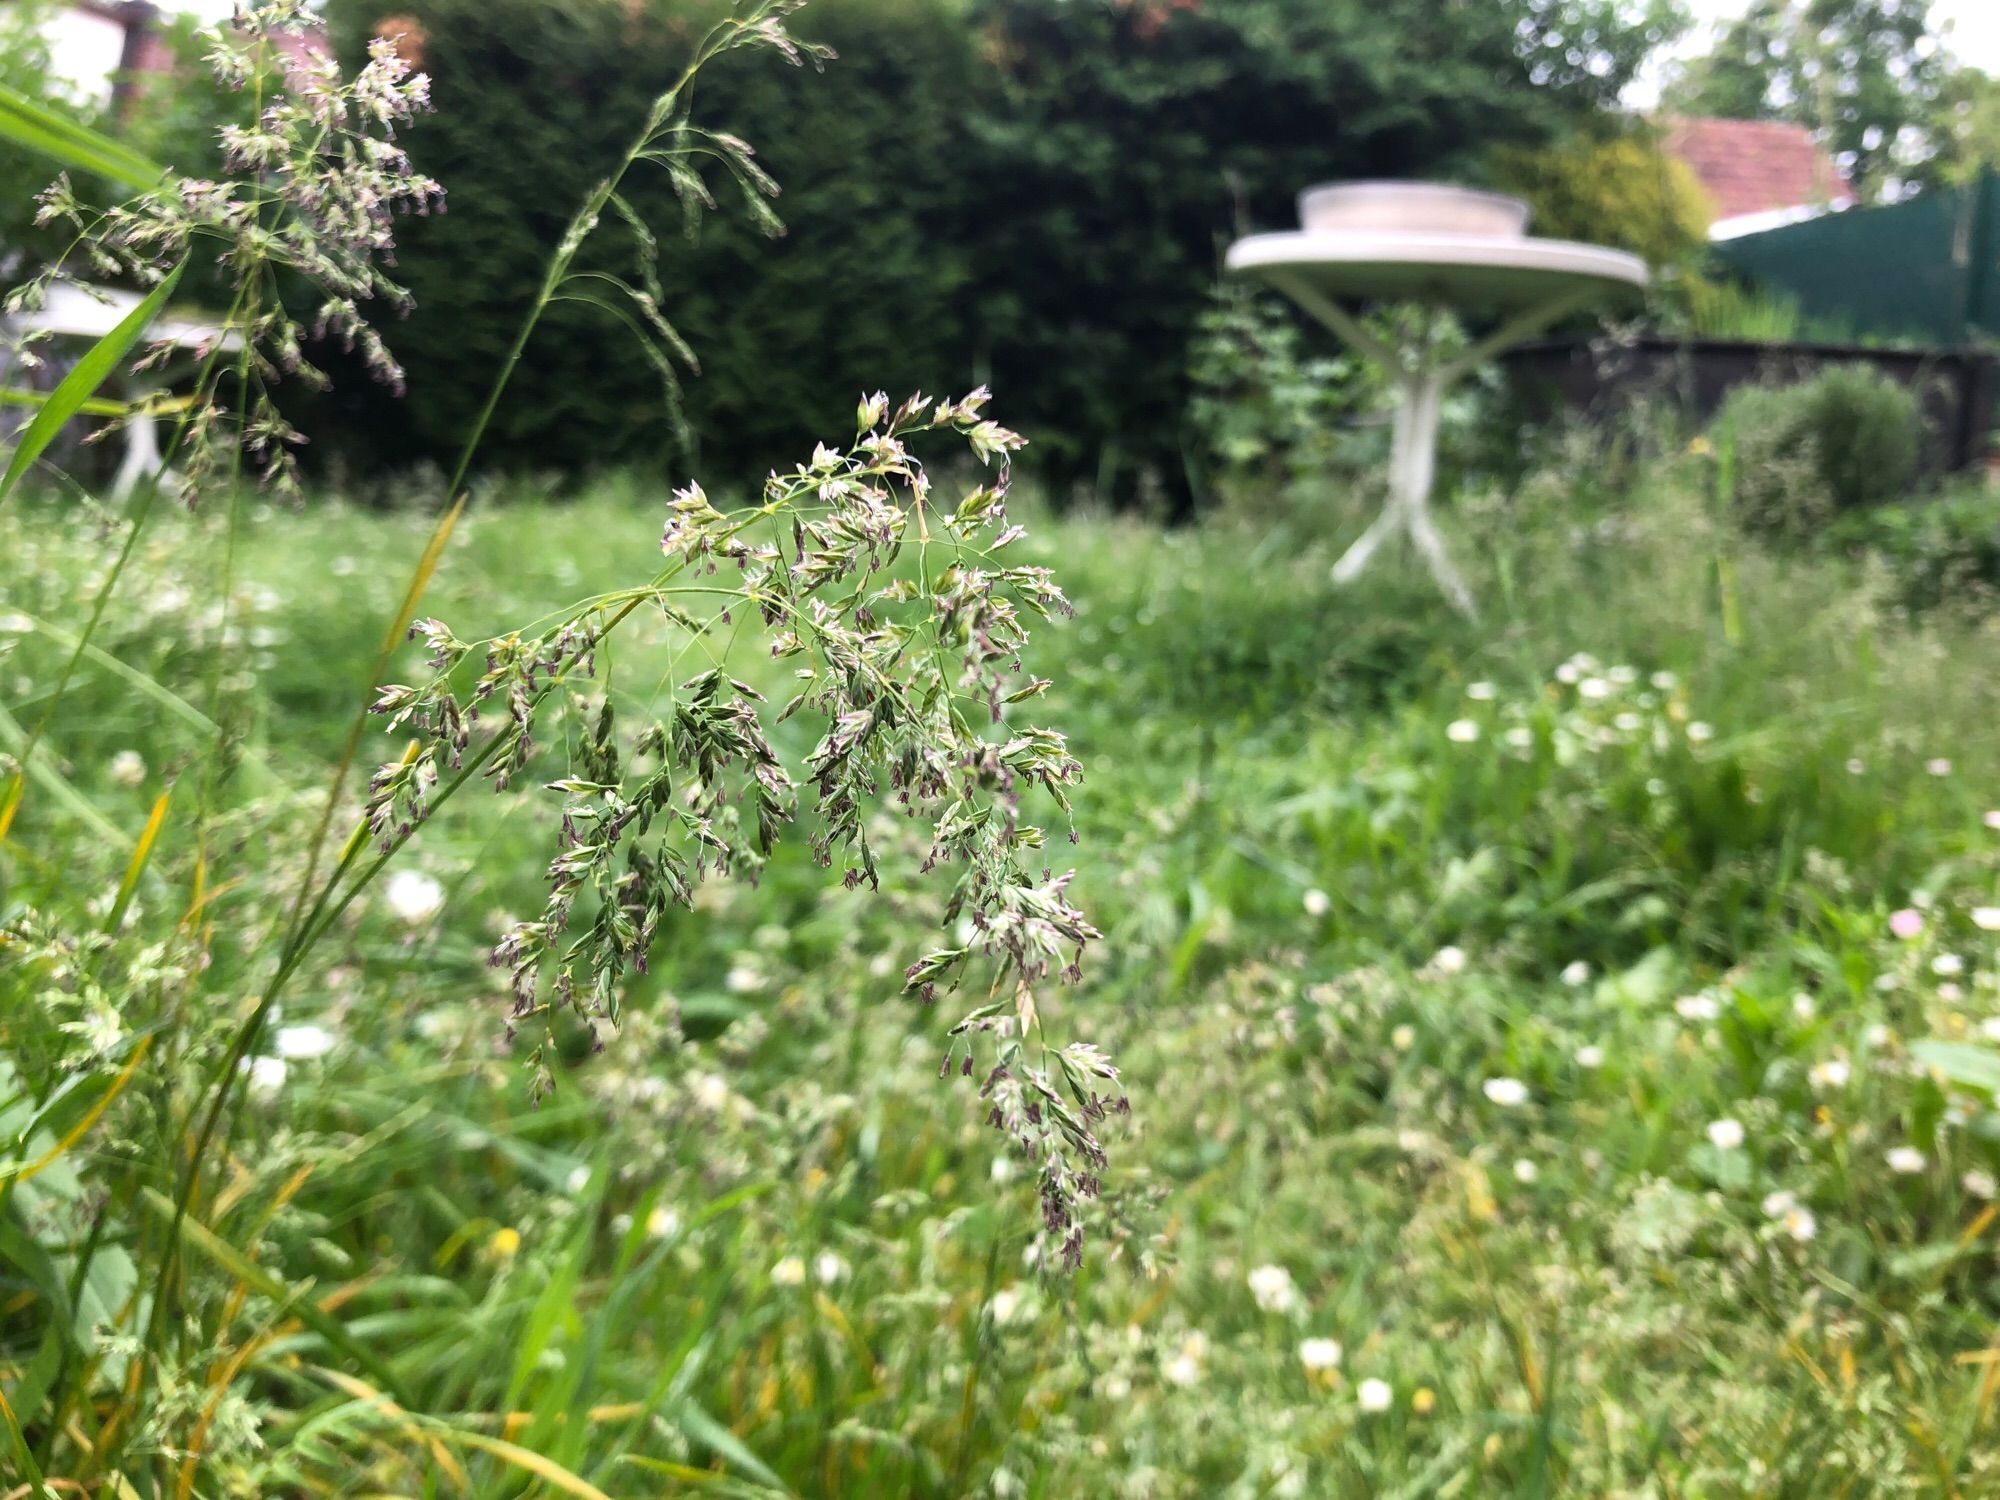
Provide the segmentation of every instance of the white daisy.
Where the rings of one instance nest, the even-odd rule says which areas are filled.
[[[1304,1340],[1299,1347],[1299,1358],[1305,1369],[1312,1372],[1321,1372],[1334,1369],[1340,1364],[1343,1356],[1343,1348],[1339,1342],[1330,1338],[1317,1337]]]
[[[1277,1314],[1288,1313],[1298,1305],[1298,1294],[1290,1273],[1285,1267],[1273,1264],[1257,1266],[1248,1273],[1247,1281],[1255,1302],[1262,1311]]]
[[[1482,1092],[1489,1101],[1503,1107],[1517,1107],[1527,1103],[1530,1091],[1522,1081],[1509,1077],[1494,1077],[1483,1081]]]
[[[444,903],[444,890],[436,879],[420,871],[405,869],[394,873],[384,886],[384,898],[392,914],[405,925],[416,926],[429,922],[441,910]]]

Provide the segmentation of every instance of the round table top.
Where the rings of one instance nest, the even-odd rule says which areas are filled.
[[[1595,303],[1616,305],[1637,303],[1649,281],[1646,263],[1637,256],[1599,246],[1556,240],[1427,232],[1302,230],[1250,236],[1231,245],[1225,262],[1228,272],[1270,282],[1297,278],[1329,298],[1429,302],[1471,312],[1512,312],[1540,305],[1571,290],[1588,291]]]
[[[16,315],[13,321],[22,329],[81,338],[100,339],[109,334],[143,299],[140,293],[121,288],[84,288],[60,281],[49,288],[44,307]],[[141,337],[141,344],[172,343],[181,348],[203,349],[213,344],[232,351],[240,345],[240,335],[233,329],[185,318],[163,310]]]

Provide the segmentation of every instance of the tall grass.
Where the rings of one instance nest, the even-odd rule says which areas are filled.
[[[207,691],[180,690],[104,646],[104,628],[158,526],[159,475],[110,526],[116,548],[79,629],[44,613],[9,615],[10,631],[60,645],[60,665],[22,691],[34,720],[0,719],[16,756],[0,797],[0,835],[35,877],[31,897],[12,899],[4,933],[12,979],[3,1064],[10,1154],[0,1193],[22,1333],[5,1415],[10,1460],[28,1488],[158,1494],[318,1487],[375,1445],[466,1486],[468,1464],[503,1467],[580,1495],[599,1492],[563,1461],[600,1419],[636,1436],[658,1421],[750,1484],[776,1478],[666,1372],[643,1400],[600,1409],[569,1388],[531,1418],[517,1411],[561,1308],[552,1293],[490,1325],[516,1363],[492,1410],[460,1410],[455,1371],[427,1391],[352,1310],[391,1298],[390,1326],[464,1332],[464,1303],[450,1282],[364,1273],[328,1291],[258,1263],[308,1177],[346,1164],[316,1151],[253,1194],[237,1153],[257,1096],[332,1044],[326,1027],[279,1024],[325,945],[417,832],[472,778],[558,777],[560,827],[541,918],[510,923],[491,961],[512,971],[511,1017],[541,1039],[527,1060],[534,1098],[552,1090],[563,1049],[622,1030],[628,987],[645,976],[662,925],[713,876],[756,874],[799,809],[799,787],[767,728],[796,714],[823,727],[789,762],[814,784],[817,862],[842,865],[849,886],[879,885],[874,808],[882,790],[931,830],[923,865],[951,871],[950,913],[973,930],[912,964],[907,983],[925,997],[990,978],[992,996],[940,1039],[949,1062],[984,1069],[981,1107],[1030,1164],[1052,1253],[1075,1265],[1104,1157],[1093,1126],[1121,1102],[1115,1067],[1088,1045],[1052,1043],[1035,995],[1096,933],[1062,894],[1069,878],[1026,869],[1041,832],[1022,819],[1022,792],[1039,787],[1062,809],[1075,768],[1058,733],[1003,719],[1050,684],[1018,677],[1026,620],[1065,606],[1046,570],[1008,565],[1007,456],[1021,440],[983,414],[983,391],[955,400],[863,398],[852,443],[770,480],[758,504],[726,517],[692,484],[667,504],[666,565],[540,620],[465,639],[417,612],[463,516],[480,439],[548,306],[565,299],[598,304],[647,340],[673,396],[672,358],[687,354],[660,304],[652,236],[618,192],[637,167],[665,169],[693,212],[710,202],[699,164],[718,160],[757,207],[774,188],[741,140],[701,129],[688,114],[692,82],[715,57],[750,46],[817,61],[782,25],[799,0],[760,0],[718,21],[650,110],[616,168],[583,194],[463,446],[438,519],[384,615],[321,792],[232,804],[246,773],[242,693],[272,632],[244,624],[237,567],[247,458],[280,492],[294,484],[289,429],[268,390],[284,375],[319,385],[280,287],[300,276],[323,298],[320,331],[349,340],[384,380],[401,376],[359,305],[402,295],[384,275],[396,209],[425,210],[441,195],[390,140],[428,93],[388,36],[350,84],[324,58],[288,62],[287,33],[308,18],[294,0],[241,10],[211,51],[219,80],[254,90],[252,124],[222,132],[232,175],[220,183],[175,179],[102,138],[13,100],[0,121],[15,143],[134,184],[141,195],[93,216],[58,178],[44,215],[76,224],[78,258],[154,289],[59,385],[19,437],[0,491],[4,498],[138,343],[196,253],[214,243],[235,297],[166,448],[191,502],[207,491],[225,502],[219,556],[193,579]],[[97,810],[50,749],[72,739],[98,668],[195,734],[134,838]],[[720,665],[735,620],[769,624],[793,687],[781,715]],[[650,693],[613,701],[613,635],[643,611],[675,640]],[[105,901],[61,877],[65,813],[128,857]],[[916,454],[936,436],[956,436],[990,470],[948,503]],[[640,248],[631,280],[578,258],[606,214],[621,220]],[[412,738],[380,763],[357,812],[346,794],[372,715]],[[436,916],[443,892],[418,875],[386,887],[389,905],[414,925]],[[429,670],[409,685],[381,685],[407,634],[430,645]],[[296,1423],[263,1421],[270,1381],[292,1387]],[[64,262],[13,294],[27,311],[73,270]],[[147,780],[144,755],[123,752],[115,780]],[[701,1482],[718,1476],[653,1458],[658,1472]],[[339,1272],[355,1270],[353,1255],[314,1238]],[[566,1274],[573,1286],[591,1242],[580,1238]],[[385,1121],[380,1146],[415,1119]]]
[[[355,904],[282,1017],[338,1039],[258,1088],[195,1260],[242,1378],[210,1430],[262,1435],[204,1470],[216,1487],[506,1490],[531,1479],[505,1442],[613,1495],[670,1492],[696,1472],[798,1493],[1417,1493],[1816,1492],[1843,1473],[1856,1493],[1979,1493],[1991,1429],[1986,1099],[1911,1066],[1925,1039],[1974,1044],[1996,1013],[1994,763],[1983,624],[1902,621],[1865,568],[1764,551],[1712,516],[1697,459],[1648,464],[1629,490],[1569,467],[1458,511],[1490,620],[1475,633],[1404,571],[1357,595],[1326,584],[1335,541],[1033,517],[1024,561],[1060,561],[1079,608],[1033,655],[1088,774],[1079,893],[1107,934],[1085,994],[1133,1081],[1139,1133],[1109,1179],[1104,1243],[1073,1280],[1037,1274],[1020,1169],[937,1085],[928,1021],[870,1018],[944,901],[919,885],[882,902],[833,891],[801,851],[775,853],[760,881],[673,921],[603,1054],[575,1036],[562,1090],[532,1113],[490,1030],[501,996],[483,957],[500,921],[541,899],[535,792],[441,810],[412,855],[446,893],[441,911],[414,922],[378,890]],[[233,784],[228,815],[243,830],[306,826],[348,706],[339,686],[377,646],[361,604],[394,605],[391,571],[429,521],[327,506],[245,516],[236,542],[244,626],[267,643],[241,665],[239,753],[271,779]],[[566,507],[528,503],[473,512],[446,548],[432,607],[478,631],[614,587],[658,517],[617,486]],[[191,719],[152,730],[117,672],[92,665],[63,745],[78,792],[136,830],[164,767],[208,740]],[[180,586],[227,543],[221,523],[195,517],[143,553],[102,649],[178,691],[212,670]],[[6,521],[36,618],[53,615],[100,548],[87,522],[37,506]],[[9,870],[15,898],[87,900],[128,863],[107,847],[68,870]],[[664,624],[625,639],[613,684],[657,682],[677,644]],[[215,897],[214,970],[232,971],[230,916],[284,889],[278,873]],[[401,1402],[297,1313],[306,1294],[403,1389]],[[294,1303],[246,1286],[229,1317],[227,1250],[281,1278]],[[62,648],[15,628],[8,673],[44,681]],[[726,658],[753,686],[783,683],[750,624]],[[135,1128],[114,1109],[72,1151],[113,1150]],[[136,744],[149,774],[128,788],[112,769]]]

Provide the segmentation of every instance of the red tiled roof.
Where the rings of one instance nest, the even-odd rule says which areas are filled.
[[[1803,126],[1788,122],[1679,117],[1668,124],[1664,149],[1688,165],[1714,202],[1717,220],[1808,205],[1821,206],[1849,196],[1844,175]]]

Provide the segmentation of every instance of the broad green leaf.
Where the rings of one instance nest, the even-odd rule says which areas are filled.
[[[140,336],[158,315],[172,293],[186,264],[177,265],[145,298],[79,360],[22,432],[0,483],[0,500],[4,498],[64,426],[111,376]]]
[[[167,176],[166,170],[120,142],[80,124],[11,89],[0,87],[0,138],[44,156],[63,167],[86,172],[143,192],[157,188]]]
[[[758,1482],[784,1493],[790,1493],[781,1478],[757,1457],[738,1436],[694,1401],[688,1400],[673,1414],[684,1434],[693,1442],[709,1450]]]
[[[1969,1043],[1925,1040],[1911,1044],[1912,1057],[1927,1068],[1935,1070],[1952,1084],[2000,1096],[2000,1050]]]

